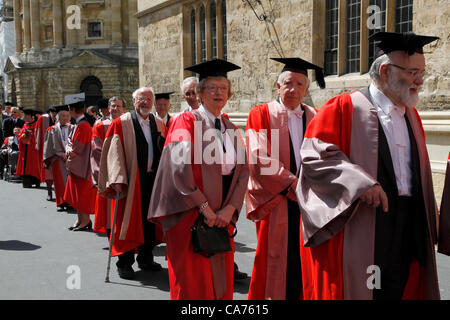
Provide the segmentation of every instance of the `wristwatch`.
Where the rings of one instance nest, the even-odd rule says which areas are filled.
[[[209,205],[207,201],[203,203],[198,207],[200,213],[203,213],[203,210]]]

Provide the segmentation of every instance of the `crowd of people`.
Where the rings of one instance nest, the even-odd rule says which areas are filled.
[[[408,34],[381,32],[372,37],[379,42],[380,52],[369,70],[372,82],[368,88],[339,95],[328,101],[319,111],[303,102],[310,85],[308,70],[313,70],[319,87],[325,87],[322,68],[300,58],[273,58],[283,66],[277,81],[278,98],[250,109],[244,137],[223,111],[233,92],[227,74],[241,67],[227,61],[214,59],[186,68],[199,76],[186,78],[181,84],[181,94],[189,107],[177,115],[169,115],[171,92],[155,93],[151,87],[141,87],[133,93],[131,111],[127,111],[127,103],[120,95],[99,100],[97,106],[86,108],[83,101],[52,107],[44,115],[33,109],[24,109],[24,120],[19,116],[20,109],[8,103],[2,116],[2,175],[6,166],[20,177],[24,188],[46,184],[49,201],[55,200],[58,211],[76,210],[78,219],[67,229],[74,231],[97,231],[108,235],[111,256],[115,256],[118,275],[124,279],[134,279],[134,262],[142,271],[157,272],[163,268],[153,259],[153,250],[160,242],[166,244],[171,299],[232,299],[234,282],[247,278],[234,261],[234,242],[232,237],[226,238],[232,250],[218,251],[207,256],[194,251],[193,228],[200,220],[206,229],[224,229],[232,235],[245,201],[246,217],[256,224],[257,245],[248,295],[249,299],[295,300],[304,299],[440,299],[434,246],[438,243],[438,251],[450,256],[450,171],[448,167],[440,213],[436,206],[423,128],[416,108],[426,65],[422,47],[437,38]],[[368,285],[368,270],[376,265],[381,273],[373,285]]]

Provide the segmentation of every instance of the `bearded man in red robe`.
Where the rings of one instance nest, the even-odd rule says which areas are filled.
[[[422,47],[438,38],[399,33],[381,32],[373,35],[372,40],[379,41],[380,55],[374,62],[369,73],[373,83],[365,90],[342,94],[327,102],[316,115],[308,127],[301,150],[302,166],[297,192],[301,211],[303,245],[301,251],[304,294],[305,299],[440,299],[437,275],[434,245],[436,241],[436,204],[434,198],[430,166],[422,124],[415,106],[419,99],[419,90],[423,83],[425,60]]]

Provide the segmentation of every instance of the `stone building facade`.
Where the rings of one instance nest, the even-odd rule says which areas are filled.
[[[137,0],[13,0],[14,14],[16,51],[15,55],[9,57],[4,70],[8,75],[9,99],[19,106],[34,107],[45,110],[51,105],[62,104],[66,95],[85,92],[87,105],[93,105],[99,98],[117,95],[124,96],[130,108],[132,92],[138,87],[138,51],[137,20],[135,16],[137,9]]]
[[[290,0],[282,1],[260,0],[138,0],[138,7],[140,84],[153,86],[157,91],[177,91],[172,97],[172,112],[177,112],[184,106],[180,94],[180,84],[183,78],[192,75],[183,68],[213,57],[225,58],[243,68],[229,74],[234,94],[225,110],[237,124],[244,128],[248,112],[253,106],[270,100],[277,96],[276,81],[282,66],[268,58],[275,57],[299,57],[325,67],[327,89],[321,90],[313,81],[306,102],[319,109],[329,99],[341,93],[364,88],[371,82],[367,72],[373,59],[375,44],[368,40],[369,35],[376,31],[414,32],[418,34],[437,36],[441,39],[424,48],[427,65],[427,73],[421,94],[420,103],[417,107],[423,120],[437,186],[436,194],[440,195],[444,166],[450,147],[450,75],[448,66],[450,59],[450,0]]]

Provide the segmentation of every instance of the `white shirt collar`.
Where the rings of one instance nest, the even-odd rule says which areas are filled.
[[[138,120],[141,125],[144,124],[149,125],[149,118],[150,114],[147,118],[148,119],[144,119],[138,112],[136,112]]]
[[[212,113],[205,108],[204,107],[203,105],[200,105],[199,110],[200,111],[205,113],[210,120],[214,123],[216,118]],[[221,113],[217,118],[221,120],[222,123],[221,115],[222,115],[222,111]]]
[[[286,110],[288,114],[288,118],[289,116],[290,118],[291,114],[297,113],[301,115],[302,115],[304,111],[303,110],[301,107],[301,103],[293,110],[290,109],[285,106],[281,98],[281,96],[279,100],[281,105]]]
[[[77,125],[81,120],[83,117],[84,119],[84,115],[83,115],[79,116],[79,117],[75,119]]]
[[[372,83],[369,87],[370,94],[372,98],[373,102],[378,108],[382,110],[384,114],[389,115],[390,115],[392,111],[394,108],[398,110],[402,116],[405,112],[405,108],[401,106],[397,106],[381,91]]]

